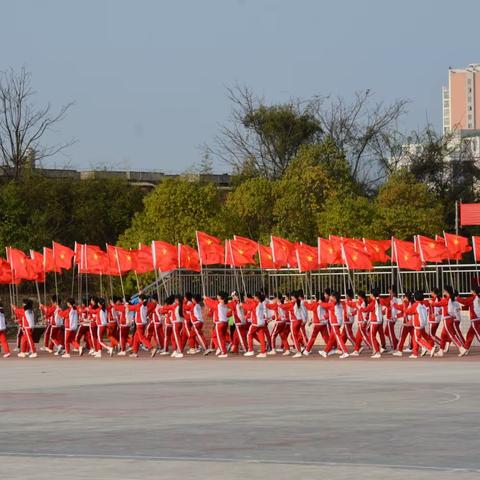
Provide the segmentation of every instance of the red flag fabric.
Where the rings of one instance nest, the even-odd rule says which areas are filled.
[[[472,241],[474,257],[474,258],[477,263],[480,257],[480,237],[478,236],[472,236]]]
[[[33,269],[35,273],[35,280],[42,283],[45,281],[45,273],[43,265],[44,265],[43,255],[40,253],[30,249],[30,255],[31,259],[30,262]]]
[[[179,258],[178,260],[179,251],[178,247],[163,241],[158,241],[156,240],[152,242],[152,248],[154,267],[164,272],[171,271],[177,269],[179,264]]]
[[[449,253],[443,241],[435,239],[420,235],[416,235],[416,242],[420,255],[422,262],[440,262],[445,259],[449,258]]]
[[[107,245],[107,253],[110,265],[113,271],[116,268],[118,272],[124,273],[129,271],[136,270],[135,257],[130,251],[118,246]]]
[[[97,246],[93,245],[81,244],[83,245],[77,245],[77,259],[79,255],[79,273],[104,274],[110,274],[109,269],[110,265],[108,255]]]
[[[480,225],[480,203],[470,203],[466,204],[461,202],[460,207],[460,222],[462,226],[467,225]]]
[[[342,257],[344,262],[348,269],[369,270],[373,269],[372,261],[370,257],[363,249],[359,249],[351,244],[347,243],[342,245]]]
[[[296,266],[295,244],[285,239],[279,237],[271,236],[271,247],[274,264],[278,267],[283,267],[287,266],[292,263]]]
[[[318,261],[321,266],[325,266],[331,264],[343,264],[341,255],[340,246],[336,246],[332,241],[318,237]]]
[[[415,250],[414,242],[402,241],[395,238],[392,238],[392,260],[397,263],[398,267],[402,269],[415,270],[422,270],[422,264],[420,256]]]
[[[136,273],[145,273],[154,271],[152,253],[151,248],[140,244],[140,248],[130,250],[130,254],[132,258],[132,266]]]
[[[54,260],[53,254],[53,250],[50,248],[44,247],[43,250],[43,266],[44,272],[61,272],[61,268],[57,267]]]
[[[472,250],[468,243],[468,238],[457,235],[444,232],[444,237],[445,245],[451,257],[449,258],[457,259],[461,259],[463,253],[466,253]]]
[[[239,235],[234,235],[234,240],[242,244],[245,248],[253,251],[253,250],[257,251],[258,247],[258,242],[255,241],[246,237],[238,236]]]
[[[315,270],[319,270],[318,255],[318,249],[306,244],[300,243],[296,245],[297,264],[300,272]]]
[[[225,251],[220,239],[200,231],[197,231],[197,242],[199,255],[202,265],[225,264]]]
[[[9,262],[2,258],[0,258],[0,284],[12,284],[13,282],[12,273],[11,268]]]
[[[257,245],[253,245],[249,242],[245,242],[239,237],[232,240],[226,240],[225,245],[226,256],[225,263],[234,267],[242,267],[248,265],[254,265],[255,263],[254,255],[257,253]]]
[[[384,263],[390,260],[390,256],[386,252],[391,246],[391,240],[375,240],[363,238],[365,252],[369,255],[372,262],[377,262]]]
[[[271,247],[258,244],[259,265],[261,269],[273,269],[277,268],[273,260],[273,257]]]
[[[68,270],[72,268],[72,259],[75,253],[71,248],[67,247],[56,242],[52,242],[52,249],[54,262],[56,267]]]
[[[14,279],[31,280],[35,280],[37,275],[34,267],[32,263],[30,258],[22,251],[8,246],[7,251],[8,260],[10,264],[12,271]]]
[[[198,272],[201,271],[199,256],[197,250],[193,248],[188,245],[179,245],[178,250],[178,264],[180,268],[182,268]]]

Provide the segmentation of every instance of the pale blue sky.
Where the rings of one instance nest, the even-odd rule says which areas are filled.
[[[157,169],[176,173],[199,161],[202,144],[211,142],[220,124],[228,118],[229,106],[225,96],[225,87],[238,83],[246,85],[273,102],[314,95],[339,94],[349,98],[355,90],[371,88],[379,100],[410,99],[409,113],[404,122],[406,130],[424,125],[427,117],[440,128],[441,118],[441,86],[446,82],[448,65],[459,67],[480,61],[479,39],[480,2],[473,0],[335,0],[276,0],[136,0],[1,0],[0,69],[25,65],[32,73],[38,102],[51,101],[56,107],[71,100],[76,102],[68,117],[51,137],[52,141],[75,138],[79,141],[69,149],[68,159],[60,156],[49,163],[64,164],[66,160],[79,169],[99,164],[134,169]],[[219,173],[229,168],[220,163],[214,167]]]

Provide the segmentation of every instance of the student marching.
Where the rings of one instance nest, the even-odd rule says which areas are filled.
[[[157,295],[106,299],[93,296],[78,303],[74,298],[61,299],[55,294],[48,305],[40,304],[36,310],[32,299],[25,299],[21,305],[11,305],[11,318],[18,330],[17,357],[36,359],[38,342],[42,352],[66,359],[74,355],[100,358],[104,355],[137,357],[148,354],[152,357],[158,355],[181,359],[186,355],[214,355],[219,359],[237,356],[264,358],[278,354],[298,359],[317,353],[325,359],[337,353],[342,361],[350,357],[367,356],[375,360],[389,355],[414,359],[424,356],[441,357],[453,351],[460,357],[470,354],[475,338],[480,343],[480,287],[475,287],[470,295],[461,297],[452,287],[446,286],[442,292],[435,287],[428,294],[420,290],[400,296],[393,285],[386,296],[374,288],[368,293],[347,289],[344,296],[329,287],[308,299],[301,290],[287,294],[258,292],[251,294],[219,292],[214,298],[195,294],[171,295],[162,300]],[[11,358],[12,350],[7,338],[7,323],[5,313],[0,302],[0,344],[3,358]],[[462,310],[468,311],[469,329],[462,333],[460,323]],[[43,339],[35,338],[35,332],[43,332]]]

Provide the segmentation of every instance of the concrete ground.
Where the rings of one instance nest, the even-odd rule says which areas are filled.
[[[83,479],[155,479],[164,478],[213,479],[319,479],[401,479],[480,479],[480,353],[471,356],[460,360],[453,355],[440,359],[385,358],[323,359],[317,355],[297,360],[279,357],[262,359],[198,357],[179,360],[167,358],[80,358],[63,359],[42,354],[38,359],[0,360],[0,479],[44,479],[53,477]]]

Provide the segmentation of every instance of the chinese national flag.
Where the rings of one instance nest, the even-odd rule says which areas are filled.
[[[364,245],[364,249],[369,256],[372,262],[377,262],[384,263],[388,261],[390,257],[386,252],[391,246],[391,240],[373,240],[363,238]]]
[[[107,253],[110,265],[115,266],[118,272],[124,273],[129,271],[136,270],[135,260],[134,255],[132,255],[130,251],[117,246],[107,245]]]
[[[303,243],[296,244],[296,251],[298,267],[300,272],[302,272],[314,270],[318,270],[319,266],[318,259],[318,249]]]
[[[342,264],[342,262],[340,246],[335,245],[332,241],[318,237],[318,261],[321,266],[325,266],[331,264]]]
[[[153,263],[152,253],[151,248],[144,245],[140,244],[139,249],[130,251],[132,258],[132,263],[135,267],[134,270],[138,273],[145,273],[150,272],[154,270]]]
[[[58,267],[57,267],[54,260],[53,251],[51,248],[44,247],[43,250],[43,266],[44,272],[59,272],[62,270]]]
[[[294,263],[296,267],[295,248],[295,244],[285,239],[279,237],[271,236],[271,247],[273,259],[275,264],[279,267],[283,267],[287,266],[292,263]]]
[[[359,249],[352,245],[347,243],[342,246],[342,254],[343,260],[346,265],[348,269],[369,270],[373,270],[373,265],[371,259],[367,253],[363,249]]]
[[[31,250],[30,249],[31,264],[36,276],[35,280],[43,283],[45,280],[45,273],[43,267],[44,262],[42,254],[38,252]]]
[[[30,258],[23,252],[15,248],[7,247],[8,259],[15,279],[31,280],[35,280],[37,275],[36,274],[34,266],[32,263]]]
[[[225,245],[226,249],[226,264],[230,265],[234,267],[240,267],[255,264],[254,256],[259,249],[255,241],[253,246],[250,240],[246,242],[240,237],[236,237],[232,240],[227,240]]]
[[[100,274],[109,273],[109,259],[106,252],[102,251],[99,246],[85,244],[81,245],[77,244],[76,249],[77,258],[80,249],[79,272],[83,273]]]
[[[263,269],[272,269],[277,268],[273,261],[273,257],[272,252],[270,247],[259,244],[258,247],[258,251],[260,268]]]
[[[201,271],[200,264],[199,256],[197,250],[187,245],[183,245],[179,244],[178,251],[178,264],[180,268],[182,268],[198,272]]]
[[[174,270],[178,268],[178,259],[179,251],[178,247],[163,241],[152,241],[152,247],[153,259],[155,268],[165,272]]]
[[[468,238],[460,236],[454,234],[444,233],[444,237],[445,245],[449,253],[451,259],[461,259],[463,253],[466,253],[472,250],[468,243]]]
[[[402,269],[415,270],[421,270],[422,264],[419,254],[415,251],[415,247],[413,242],[403,241],[393,238],[392,239],[392,260],[397,263],[398,267]]]
[[[449,258],[449,253],[443,241],[435,239],[420,235],[416,235],[416,241],[421,258],[423,262],[440,262],[444,260]]]
[[[225,264],[225,252],[224,247],[219,239],[203,232],[197,231],[197,238],[198,250],[201,262],[204,265]]]
[[[477,262],[480,257],[480,237],[478,236],[472,236],[472,240],[474,257],[475,261]]]
[[[0,259],[0,284],[12,284],[13,282],[12,273],[10,265],[5,259],[1,258]]]
[[[75,253],[71,248],[64,246],[56,242],[53,242],[53,247],[52,247],[54,263],[57,268],[61,268],[69,270],[72,266],[72,259]]]

